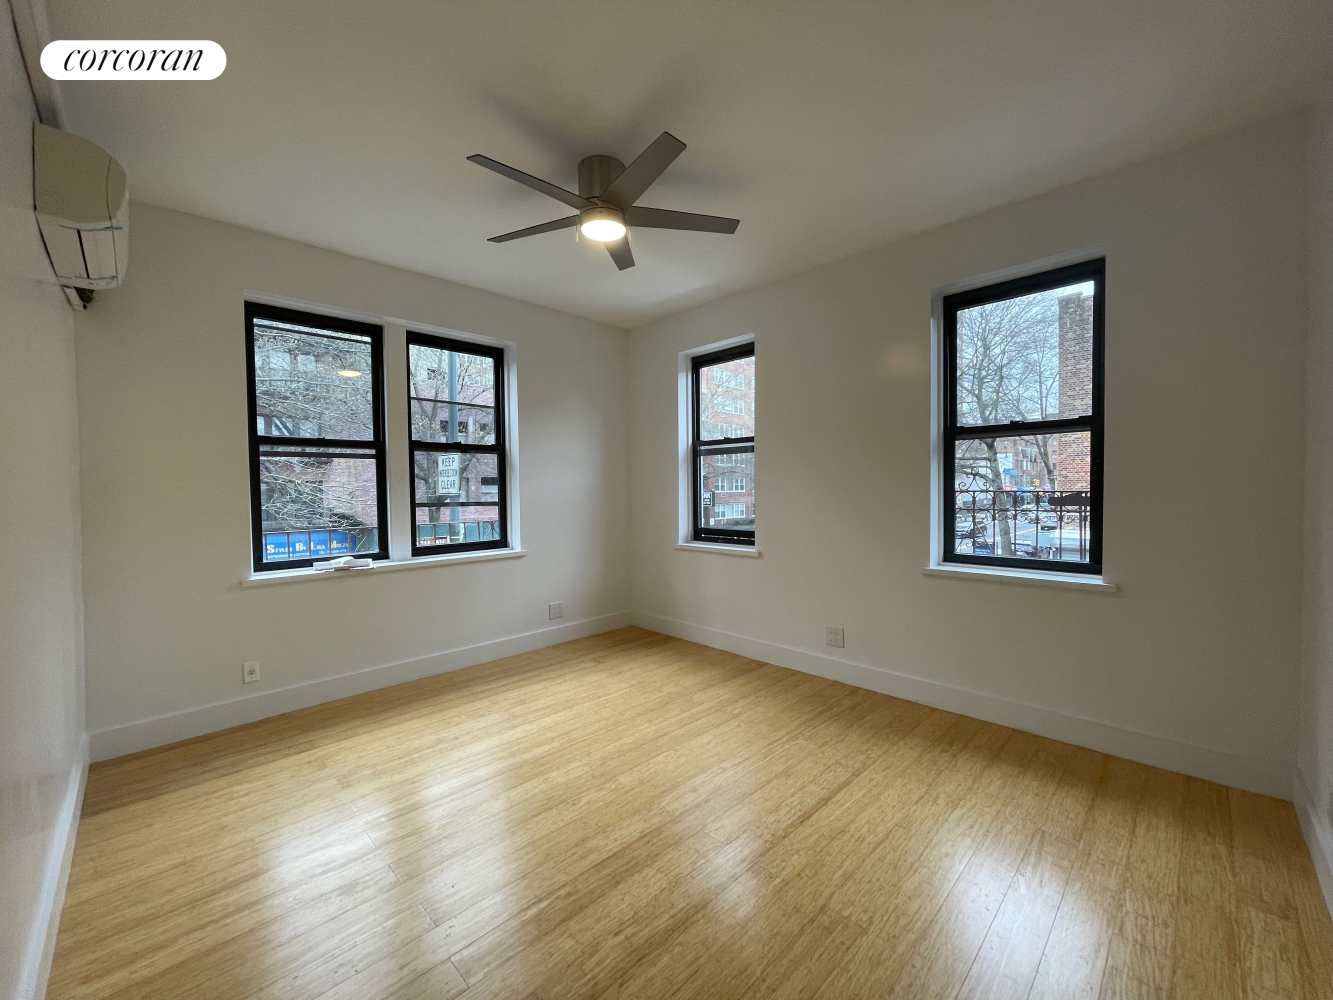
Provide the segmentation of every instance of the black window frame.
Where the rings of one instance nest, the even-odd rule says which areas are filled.
[[[755,437],[701,439],[701,372],[704,368],[756,355],[755,342],[749,342],[692,357],[690,434],[691,488],[691,503],[692,515],[690,539],[697,542],[751,546],[756,545],[756,530],[750,529],[704,527],[702,515],[702,486],[701,457],[711,454],[754,454]]]
[[[407,423],[409,481],[408,511],[411,536],[411,554],[412,558],[455,555],[473,551],[511,548],[508,485],[507,384],[506,350],[503,346],[461,340],[409,330],[406,337]],[[412,345],[491,358],[495,366],[494,403],[494,444],[485,445],[456,442],[419,442],[413,437],[412,404],[411,349]],[[495,506],[499,508],[500,538],[431,546],[419,546],[416,516],[417,508],[440,505],[418,503],[416,489],[416,461],[418,451],[439,453],[454,452],[493,454],[497,456],[497,499],[493,502],[461,504],[457,506]],[[457,405],[480,408],[480,404],[461,403]]]
[[[327,559],[292,559],[275,562],[264,560],[262,495],[260,477],[261,446],[276,446],[290,450],[344,448],[373,452],[376,465],[378,551],[354,553],[357,558],[389,560],[388,496],[383,343],[383,327],[375,324],[255,302],[245,301],[245,314],[252,550],[253,571],[266,573],[308,568]],[[373,436],[372,441],[261,435],[258,430],[254,321],[259,318],[368,337],[371,349],[372,411]]]
[[[945,296],[942,301],[944,363],[942,395],[941,478],[943,552],[940,561],[948,563],[1094,575],[1102,574],[1103,565],[1105,257],[1101,257]],[[1091,412],[1088,416],[984,425],[959,426],[957,395],[957,314],[962,309],[1088,281],[1094,281]],[[961,440],[1075,432],[1089,432],[1089,537],[1087,562],[1007,556],[992,556],[953,552],[956,542],[955,466],[957,442]]]

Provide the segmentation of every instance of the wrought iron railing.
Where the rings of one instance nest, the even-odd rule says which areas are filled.
[[[1023,489],[1003,490],[959,488],[955,490],[954,553],[1085,562],[1090,558],[1090,494],[1086,491]]]
[[[502,537],[498,520],[470,521],[423,523],[417,525],[417,546],[426,546],[454,544],[478,541],[498,540]]]

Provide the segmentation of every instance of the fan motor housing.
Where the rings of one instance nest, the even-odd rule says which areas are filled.
[[[578,166],[579,196],[586,198],[595,198],[603,193],[625,169],[625,165],[617,158],[607,155],[594,155],[582,159]]]

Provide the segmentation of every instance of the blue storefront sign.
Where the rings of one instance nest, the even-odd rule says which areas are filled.
[[[265,561],[280,561],[288,559],[288,542],[286,533],[265,533]]]
[[[278,561],[328,558],[352,554],[353,540],[349,531],[313,531],[309,532],[271,532],[264,535],[264,557],[266,561]]]

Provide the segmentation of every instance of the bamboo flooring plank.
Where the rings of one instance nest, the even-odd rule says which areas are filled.
[[[1125,872],[1121,912],[1108,947],[1100,994],[1101,1000],[1119,1000],[1164,998],[1168,995],[1173,958],[1175,906],[1178,894],[1185,784],[1183,776],[1151,768],[1146,775],[1144,793],[1137,808],[1129,864]]]
[[[424,973],[416,979],[397,987],[391,992],[383,995],[382,1000],[451,1000],[466,990],[468,985],[450,962],[446,960]]]
[[[1005,895],[958,993],[960,1000],[1027,1000],[1035,975],[1062,899],[1074,858],[1074,845],[1039,828],[1033,835],[1026,854]]]
[[[850,873],[872,849],[876,847],[908,810],[920,799],[947,764],[951,750],[970,734],[969,719],[944,713],[933,713],[892,748],[899,752],[886,753],[768,851],[758,860],[766,869],[782,878],[808,878],[825,885],[842,882],[838,872]]]
[[[1283,842],[1272,836],[1270,830],[1271,813],[1268,805],[1273,799],[1236,789],[1228,789],[1228,795],[1236,880],[1236,899],[1238,904],[1267,912],[1284,921],[1296,919],[1296,909],[1282,856]]]
[[[986,766],[999,755],[1012,732],[978,723],[972,738],[966,744],[961,767],[946,766],[910,811],[891,827],[886,837],[861,862],[845,883],[831,895],[828,905],[848,919],[870,929],[884,913],[882,902],[915,877],[914,887],[935,874],[935,865],[943,864],[945,870],[965,863],[973,845],[973,837],[983,833],[993,816],[993,803],[981,801],[969,803],[968,793]],[[951,886],[955,871],[948,881]]]
[[[1009,742],[988,775],[990,786],[977,789],[981,797],[996,803],[995,819],[918,943],[909,964],[886,997],[912,997],[920,995],[956,996],[963,989],[986,943],[1006,935],[1012,942],[1015,912],[1022,912],[1022,926],[1038,935],[1053,920],[1058,902],[1072,861],[1072,852],[1056,839],[1044,840],[1039,821],[1061,778],[1065,757],[1043,740],[1020,733]],[[1030,984],[1040,957],[1016,948],[1000,949],[999,978],[1024,979]],[[1035,905],[1026,905],[1031,887],[1039,888]],[[987,976],[983,961],[974,983]],[[995,926],[1006,901],[1005,921]],[[993,983],[982,994],[990,997],[996,991]]]
[[[1050,1000],[1324,999],[1333,994],[1333,929],[1291,806],[631,627],[382,690],[93,766],[47,995],[55,1000],[662,1000],[754,998],[769,1000]]]
[[[437,923],[499,889],[505,880],[540,868],[549,858],[565,858],[571,875],[603,858],[623,849],[665,821],[686,811],[688,805],[698,805],[705,811],[692,817],[693,824],[703,823],[712,812],[725,808],[727,799],[711,793],[726,787],[727,769],[709,773],[707,782],[691,781],[679,791],[681,798],[669,809],[651,801],[637,800],[614,821],[591,831],[577,819],[531,839],[529,851],[521,854],[513,850],[475,851],[423,876],[415,884],[428,912]],[[795,746],[788,752],[793,756],[801,751]]]
[[[1236,928],[1239,915],[1235,902],[1236,888],[1227,789],[1187,777],[1185,797],[1185,826],[1182,844],[1179,885],[1174,921],[1172,977],[1170,995],[1179,1000],[1228,1000],[1243,997],[1243,978]]]
[[[127,899],[115,892],[94,911],[81,910],[74,921],[62,916],[61,944],[72,956],[66,966],[73,970],[96,960],[109,940],[122,955],[132,948],[148,951],[174,943],[178,949],[197,927],[214,927],[244,912],[247,921],[260,908],[294,907],[339,885],[366,875],[391,875],[382,859],[375,858],[373,845],[361,834],[355,839],[303,856],[275,872],[255,874],[256,869],[247,869],[247,878],[233,882],[198,876],[179,885],[166,900],[144,893],[134,893]],[[114,908],[118,896],[121,908]]]
[[[770,753],[776,752],[798,721],[781,718],[790,700],[808,698],[816,685],[801,685],[776,696],[743,727],[715,728],[634,766],[609,781],[603,779],[581,793],[537,814],[519,828],[506,828],[509,845],[518,846],[547,836],[567,823],[581,824],[587,814],[611,807],[619,811],[634,808],[652,796],[701,794],[700,784],[718,785],[725,774],[735,781],[745,780]],[[391,846],[386,853],[400,878],[412,878],[456,857],[454,847],[435,838],[424,838],[423,842]],[[698,773],[704,763],[713,764],[706,772]],[[493,841],[485,846],[494,851],[499,846]],[[602,811],[601,816],[608,818],[614,813]]]
[[[54,968],[48,994],[56,998],[110,997],[163,998],[185,996],[211,982],[235,984],[250,987],[263,984],[272,969],[297,965],[309,951],[311,941],[338,941],[338,936],[329,934],[329,923],[369,905],[375,909],[375,922],[385,923],[386,895],[401,884],[386,867],[338,885],[294,907],[258,907],[234,912],[223,922],[191,928],[169,943],[143,953],[123,952],[112,939],[108,951],[112,958],[67,985],[64,966],[58,982]],[[388,917],[419,908],[410,902],[388,907]]]
[[[862,942],[871,950],[845,960],[848,976],[838,988],[854,987],[884,997],[951,996],[957,993],[1031,839],[1038,807],[1053,792],[1055,775],[1032,764],[1042,744],[1034,737],[1009,732],[999,751],[977,766],[975,748],[960,757],[967,770],[953,770],[941,784],[941,791],[977,772],[965,796],[940,795],[941,804],[958,803],[920,855],[913,848],[903,852],[904,859],[915,858],[910,870],[897,875],[893,892],[905,900],[892,920],[868,912],[859,920],[869,931]],[[912,834],[917,843],[930,835],[930,823]],[[879,850],[895,843],[891,836]]]
[[[1250,1000],[1298,1000],[1306,995],[1301,956],[1302,947],[1301,936],[1294,920],[1283,919],[1264,909],[1241,903],[1237,917],[1237,944],[1242,958],[1241,989],[1238,994]]]
[[[469,982],[477,981],[529,945],[550,934],[568,934],[584,941],[599,939],[580,930],[594,921],[599,910],[614,912],[620,899],[627,898],[631,905],[667,891],[673,881],[703,861],[721,853],[725,847],[707,835],[696,834],[680,839],[675,829],[657,829],[611,855],[528,906],[453,952],[454,963]],[[603,935],[616,932],[616,921],[595,923]]]
[[[1285,877],[1293,907],[1293,918],[1300,945],[1297,955],[1299,990],[1295,995],[1308,1000],[1333,994],[1333,929],[1333,921],[1320,893],[1317,877],[1312,877],[1313,863],[1305,843],[1291,803],[1255,795],[1247,801],[1255,809],[1258,828],[1268,833],[1276,845],[1271,854],[1273,877]]]
[[[513,789],[511,796],[519,802],[510,802],[511,793],[497,796],[492,786],[478,788],[471,785],[447,796],[421,796],[416,807],[396,807],[390,815],[382,814],[366,829],[378,844],[387,845],[414,837],[422,843],[435,843],[438,837],[438,828],[419,829],[417,823],[434,824],[440,818],[464,810],[472,823],[489,813],[502,811],[513,820],[515,806],[540,811],[572,797],[575,790],[582,792],[605,783],[609,775],[623,772],[685,742],[716,729],[723,720],[701,711],[691,721],[665,726],[662,732],[644,733],[641,728],[637,739],[616,733],[616,739],[605,746],[605,758],[588,755],[586,747],[557,773],[546,770],[566,760],[566,755],[554,753],[547,749],[541,756],[549,763],[538,767],[530,774],[522,767],[505,769],[506,780],[514,780],[520,776],[528,780]],[[577,785],[564,784],[566,778],[578,778]],[[486,767],[493,772],[493,762]]]
[[[1100,771],[1100,781],[1078,838],[1078,850],[1029,995],[1032,1000],[1095,1000],[1101,989],[1113,931],[1121,914],[1120,899],[1136,819],[1148,768],[1112,757]]]

